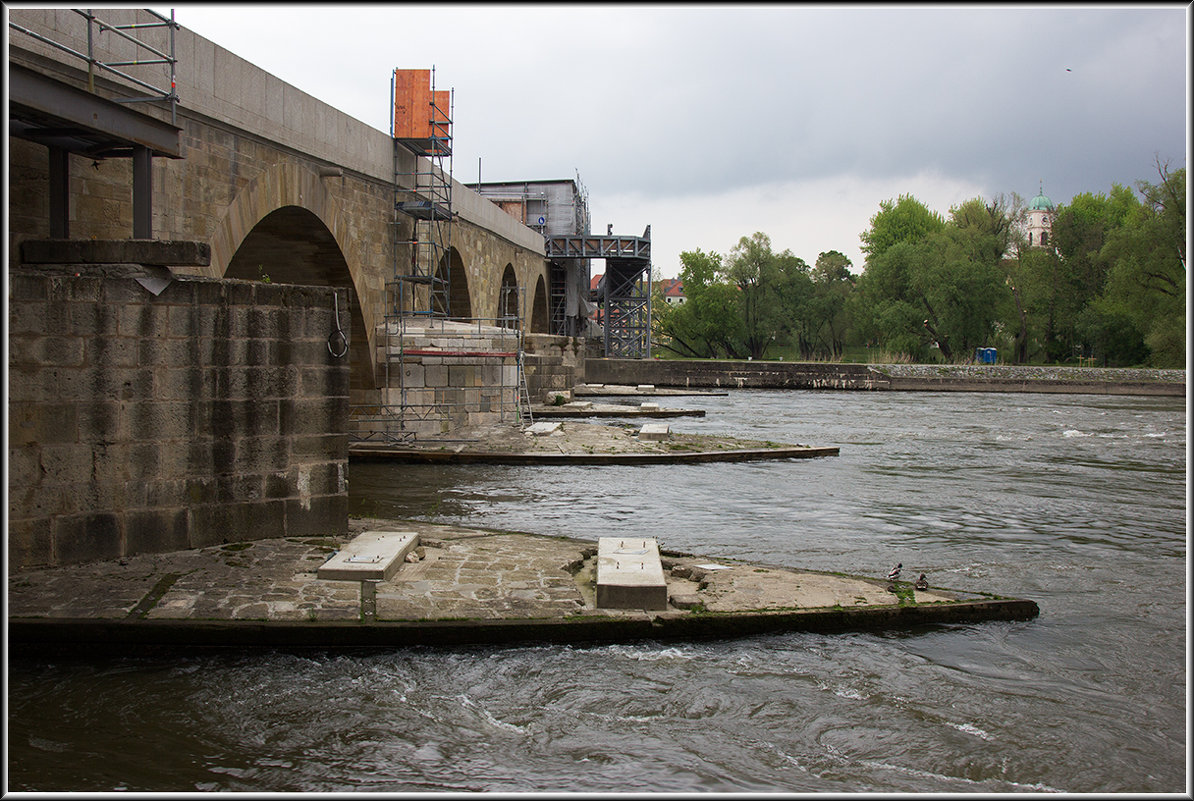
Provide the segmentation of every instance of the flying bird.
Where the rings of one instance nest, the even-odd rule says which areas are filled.
[[[1067,73],[1068,72],[1072,72],[1073,71],[1069,68],[1066,68]]]

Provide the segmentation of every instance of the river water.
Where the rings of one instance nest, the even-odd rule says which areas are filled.
[[[353,513],[592,538],[623,534],[656,536],[664,549],[879,576],[901,561],[907,578],[925,571],[933,585],[1035,599],[1042,614],[1032,621],[940,626],[893,633],[778,634],[727,641],[341,651],[151,653],[118,658],[44,652],[12,655],[9,664],[9,790],[661,792],[1188,792],[1186,407],[1183,399],[1015,394],[737,391],[726,397],[682,398],[709,416],[672,420],[672,429],[840,447],[840,457],[760,463],[633,467],[351,466]]]

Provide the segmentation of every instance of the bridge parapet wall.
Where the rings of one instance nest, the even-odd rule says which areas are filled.
[[[242,540],[346,533],[347,521],[347,435],[349,364],[331,355],[326,342],[335,326],[330,288],[177,278],[156,297],[131,278],[106,277],[102,268],[76,266],[63,270],[11,270],[9,375],[9,559],[13,570],[207,546]]]

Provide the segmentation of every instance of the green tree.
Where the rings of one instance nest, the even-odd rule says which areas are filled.
[[[679,355],[699,358],[713,358],[724,354],[736,359],[741,340],[740,321],[734,289],[722,278],[722,257],[715,252],[705,253],[699,249],[680,253],[682,267],[679,278],[684,283],[686,302],[674,307],[662,308],[652,323],[659,344]]]
[[[1016,362],[1026,363],[1040,357],[1047,358],[1046,343],[1054,340],[1058,329],[1058,288],[1062,268],[1059,255],[1051,248],[1028,248],[1022,247],[1014,258],[1004,262],[1008,273],[1008,284],[1016,311],[1017,320],[1014,324],[1017,334],[1015,342]]]
[[[1138,187],[1144,202],[1132,208],[1118,226],[1107,232],[1099,257],[1108,266],[1107,278],[1102,294],[1090,304],[1092,311],[1086,320],[1088,337],[1095,331],[1096,344],[1109,362],[1129,364],[1147,361],[1157,366],[1180,367],[1185,365],[1185,281],[1186,277],[1185,168],[1171,172],[1159,163],[1160,183],[1139,182]]]
[[[924,359],[934,346],[948,362],[965,355],[974,347],[986,344],[996,328],[998,310],[1007,303],[1006,278],[999,265],[1012,240],[1013,216],[1004,200],[987,204],[976,198],[952,210],[949,224],[908,195],[896,203],[886,202],[872,219],[872,229],[862,235],[868,253],[866,268],[858,283],[858,301],[855,306],[861,332],[875,344]]]
[[[1052,243],[1059,257],[1049,288],[1052,295],[1048,303],[1051,323],[1045,337],[1045,351],[1049,361],[1065,361],[1076,354],[1089,353],[1096,346],[1089,335],[1098,328],[1086,311],[1088,306],[1101,295],[1106,284],[1110,264],[1102,251],[1110,233],[1122,226],[1141,206],[1132,190],[1115,183],[1108,195],[1087,192],[1074,196],[1069,204],[1058,208],[1052,224]]]
[[[787,250],[777,254],[773,252],[770,237],[760,231],[749,237],[742,237],[729,255],[724,270],[727,280],[739,290],[739,296],[742,343],[747,355],[755,360],[765,358],[768,349],[778,340],[795,337],[804,351],[809,334],[807,301],[811,295],[812,284],[807,264]]]
[[[813,296],[810,302],[810,315],[813,356],[820,354],[833,359],[840,358],[844,351],[847,333],[851,327],[847,305],[854,286],[854,277],[850,270],[852,264],[846,256],[839,251],[833,250],[820,253],[811,272]]]
[[[880,203],[880,210],[870,219],[870,228],[860,234],[863,252],[868,265],[872,258],[880,256],[889,248],[898,243],[917,243],[942,230],[945,226],[945,220],[911,195],[902,195],[896,200],[885,200]]]
[[[848,304],[859,335],[870,346],[876,346],[891,352],[906,354],[917,360],[927,359],[928,336],[923,325],[924,315],[922,305],[913,283],[913,276],[922,257],[916,244],[909,242],[898,242],[884,249],[882,253],[868,258],[865,270],[858,280],[856,290]]]
[[[878,212],[870,218],[870,228],[860,234],[861,248],[865,257],[864,269],[848,307],[860,338],[867,343],[897,353],[905,353],[917,359],[927,358],[928,334],[924,325],[923,304],[913,285],[913,277],[920,261],[918,245],[945,228],[944,219],[911,195],[901,195],[898,199],[882,201]]]
[[[1018,197],[1007,198],[1003,196],[997,196],[988,203],[980,197],[968,200],[950,210],[950,224],[971,238],[975,257],[989,264],[997,264],[1021,244],[1022,236],[1018,233],[1025,214],[1022,202]]]

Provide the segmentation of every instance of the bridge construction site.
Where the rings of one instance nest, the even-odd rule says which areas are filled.
[[[525,288],[503,276],[495,318],[473,317],[469,296],[453,278],[452,90],[437,90],[433,69],[395,69],[391,83],[391,132],[394,150],[394,223],[392,227],[393,271],[382,298],[381,331],[375,341],[380,389],[377,401],[354,406],[350,433],[355,442],[397,443],[448,437],[453,430],[492,419],[533,422],[524,355]],[[605,355],[638,358],[650,356],[650,227],[639,237],[591,234],[587,194],[578,176],[575,181],[477,183],[472,188],[542,236],[548,262],[551,334],[580,338],[600,330]],[[603,258],[607,268],[595,298],[589,292],[590,261]],[[404,169],[403,151],[415,155],[412,169]]]

